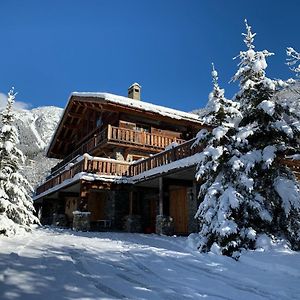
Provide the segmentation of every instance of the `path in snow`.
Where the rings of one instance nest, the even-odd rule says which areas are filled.
[[[289,251],[285,248],[277,249],[267,252],[250,252],[242,256],[238,263],[232,259],[211,254],[202,254],[186,249],[186,238],[180,237],[162,237],[155,235],[132,234],[122,233],[78,233],[66,230],[44,229],[35,229],[33,234],[11,238],[0,237],[0,299],[44,299],[173,299],[225,299],[300,299],[300,254]]]

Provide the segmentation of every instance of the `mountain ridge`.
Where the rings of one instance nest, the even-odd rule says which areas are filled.
[[[59,121],[63,111],[63,109],[55,106],[43,106],[31,109],[15,109],[14,111],[15,119],[13,123],[16,127],[19,133],[19,144],[16,146],[22,151],[25,156],[25,163],[21,168],[21,172],[27,179],[34,189],[49,173],[51,169],[59,160],[47,158],[45,155],[46,150]],[[0,112],[2,112],[4,108],[1,108]],[[0,123],[2,125],[1,120]]]

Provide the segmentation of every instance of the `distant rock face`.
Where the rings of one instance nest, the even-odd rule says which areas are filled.
[[[59,160],[46,158],[45,155],[46,150],[59,121],[63,111],[63,109],[52,106],[47,107],[41,107],[28,110],[24,109],[20,110],[15,110],[15,121],[14,123],[19,132],[19,137],[20,143],[17,147],[23,152],[26,157],[26,160],[22,172],[34,188],[49,174],[50,170]]]
[[[276,99],[277,102],[278,100],[281,104],[286,105],[291,109],[291,111],[300,117],[300,81],[296,81],[295,83],[284,89],[275,95]]]

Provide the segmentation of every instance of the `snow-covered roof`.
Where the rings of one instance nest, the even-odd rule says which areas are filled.
[[[91,98],[100,99],[108,103],[113,103],[125,106],[142,110],[158,114],[175,119],[181,119],[193,121],[200,122],[200,118],[197,114],[189,113],[174,109],[154,104],[140,100],[137,100],[113,94],[108,93],[92,92],[73,92],[70,97],[74,96],[79,97],[87,97]]]
[[[194,122],[201,124],[204,124],[199,115],[178,110],[162,106],[139,100],[132,99],[127,97],[117,95],[109,93],[97,92],[75,92],[70,95],[60,120],[57,124],[56,128],[53,135],[47,148],[47,152],[48,154],[56,137],[57,132],[60,127],[62,123],[67,109],[71,101],[72,97],[85,98],[84,101],[90,101],[90,98],[93,98],[93,101],[98,101],[102,103],[104,102],[108,103],[117,104],[126,107],[138,109],[142,111],[149,112],[173,119]]]

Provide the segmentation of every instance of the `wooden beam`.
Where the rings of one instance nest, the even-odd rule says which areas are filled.
[[[193,180],[180,179],[170,178],[165,178],[164,183],[164,184],[169,186],[170,185],[181,186],[192,187],[193,183]]]
[[[68,115],[69,117],[74,118],[82,118],[82,114],[71,112],[69,112]]]
[[[103,108],[101,104],[99,103],[92,102],[88,101],[76,101],[76,105],[83,107],[85,108],[83,109],[91,108],[93,110],[97,110],[102,111]],[[77,111],[78,113],[78,110]]]
[[[63,198],[66,197],[79,197],[79,192],[59,192],[58,195],[59,193],[59,197]]]
[[[132,188],[129,192],[129,215],[132,215],[133,213],[133,192]]]
[[[63,138],[62,140],[62,138],[58,138],[57,141],[57,142],[62,143],[67,143],[67,144],[75,142],[74,141],[74,139],[67,139]]]
[[[69,124],[64,124],[63,127],[65,128],[74,129],[78,129],[78,126],[73,125]]]

